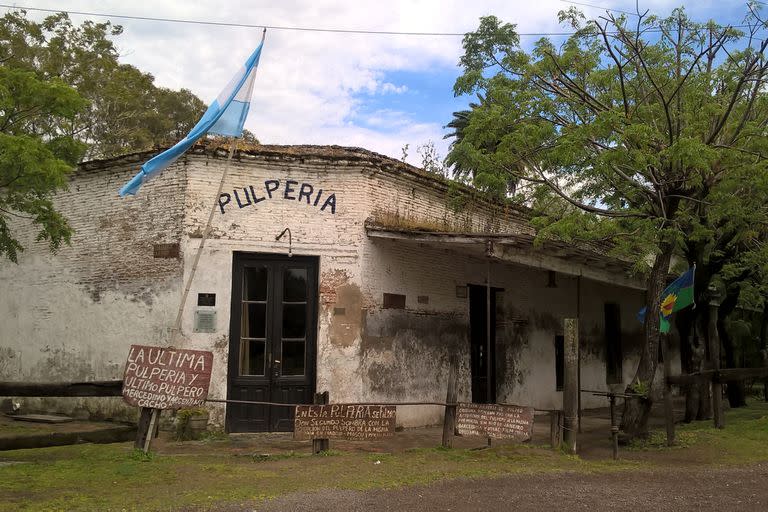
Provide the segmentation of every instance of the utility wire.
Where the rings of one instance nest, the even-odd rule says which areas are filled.
[[[568,0],[560,0],[561,2],[574,5],[585,7],[600,9],[607,11],[615,12],[635,16],[639,16],[639,14],[635,12],[627,11],[618,9],[610,8],[603,6],[586,3],[579,2]]]
[[[53,13],[63,13],[75,15],[132,20],[200,25],[246,28],[261,28],[275,30],[311,32],[374,35],[419,36],[454,37],[463,37],[467,33],[443,32],[382,31],[355,29],[339,29],[308,27],[268,25],[183,19],[101,13],[97,12],[80,11],[21,6],[13,4],[0,4],[0,8]],[[517,33],[518,36],[543,37],[572,36],[576,32],[537,32]],[[605,8],[600,6],[566,0],[560,0],[566,3],[603,9],[627,14],[638,15],[631,12]],[[750,25],[729,25],[730,28],[746,28]],[[660,32],[660,29],[649,28],[646,32]],[[615,31],[608,34],[616,34]]]
[[[420,32],[343,29],[267,25],[183,19],[128,15],[110,14],[105,13],[21,6],[12,4],[0,4],[3,8],[53,13],[59,13],[63,12],[68,14],[109,18],[187,24],[247,28],[263,28],[275,30],[335,33],[385,35],[463,37],[467,33],[441,32]],[[574,32],[555,32],[549,33],[543,32],[541,33],[518,33],[519,36],[569,36]]]

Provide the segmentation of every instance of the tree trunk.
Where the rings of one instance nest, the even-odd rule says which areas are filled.
[[[687,308],[677,313],[676,324],[680,341],[680,346],[681,368],[683,374],[690,374],[700,370],[701,357],[697,357],[698,349],[694,326],[695,326],[696,316],[695,310]],[[691,384],[686,384],[681,386],[681,391],[684,395],[686,400],[684,422],[688,423],[696,419],[699,403],[699,397],[697,385]]]
[[[697,350],[699,359],[700,370],[706,370],[710,369],[707,362],[710,361],[709,346],[709,332],[708,328],[709,322],[709,295],[705,293],[705,299],[699,303],[697,319]],[[703,380],[697,384],[698,404],[696,420],[706,420],[712,418],[711,389],[711,385],[709,381]]]
[[[693,370],[694,338],[692,333],[695,320],[695,315],[689,308],[679,312],[676,321],[680,343],[681,374],[690,374]],[[692,421],[695,416],[695,411],[693,408],[693,398],[695,387],[689,383],[680,387],[682,393],[685,397],[686,402],[685,407],[685,413],[683,421],[686,423]]]
[[[718,335],[725,353],[725,368],[736,368],[735,348],[733,339],[729,334],[725,326],[725,321],[727,317],[736,307],[740,293],[741,288],[737,283],[727,287],[726,291],[726,295],[719,308],[717,322],[717,327]],[[728,382],[726,390],[730,407],[734,408],[746,406],[746,394],[744,381]]]
[[[652,403],[651,392],[658,362],[660,336],[659,331],[659,317],[661,294],[664,290],[672,251],[672,245],[666,243],[662,243],[649,276],[646,303],[647,309],[644,326],[644,342],[637,371],[626,391],[633,393],[642,391],[647,395],[643,398],[626,400],[622,420],[622,429],[630,438],[647,435],[648,427],[648,419]]]

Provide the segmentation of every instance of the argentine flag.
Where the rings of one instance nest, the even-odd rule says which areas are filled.
[[[157,155],[143,164],[139,173],[135,176],[119,190],[119,196],[135,195],[141,184],[151,177],[159,173],[183,155],[196,141],[207,133],[235,137],[239,137],[242,133],[244,123],[248,114],[255,76],[264,40],[263,37],[261,42],[245,63],[214,101],[210,105],[203,116],[185,138],[169,149]]]

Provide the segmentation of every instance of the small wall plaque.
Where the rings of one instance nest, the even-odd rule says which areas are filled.
[[[468,291],[467,286],[456,286],[456,297],[459,298],[467,298],[468,294]]]
[[[194,332],[207,333],[212,333],[216,331],[216,311],[208,310],[197,310],[195,313]]]
[[[216,298],[216,293],[198,293],[198,298],[197,305],[200,306],[211,306],[211,307],[215,306]]]

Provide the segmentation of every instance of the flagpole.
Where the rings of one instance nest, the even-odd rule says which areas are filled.
[[[198,265],[200,257],[211,229],[212,222],[215,212],[231,163],[236,146],[236,137],[230,137],[230,147],[227,159],[218,188],[211,207],[206,225],[188,277],[185,286],[174,325],[171,331],[170,341],[170,345],[174,346],[181,332],[181,327],[184,308]],[[266,26],[262,34],[261,44],[263,45],[266,34]]]
[[[186,281],[185,286],[179,307],[174,325],[171,332],[170,345],[174,346],[181,332],[181,327],[183,312],[188,296],[198,265],[202,253],[207,239],[210,232],[213,219],[228,173],[236,146],[236,137],[230,137],[230,147],[228,155],[215,197],[209,213],[208,219],[205,227],[188,277]]]

